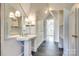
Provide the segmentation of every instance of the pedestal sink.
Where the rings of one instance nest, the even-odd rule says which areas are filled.
[[[32,50],[31,40],[36,38],[36,35],[23,35],[25,36],[17,35],[12,35],[14,36],[10,36],[7,38],[12,39],[12,38],[16,39],[16,40],[21,42],[22,40],[24,42],[24,46],[23,44],[24,50],[24,56],[31,56],[31,50],[32,52],[31,48]]]
[[[36,35],[25,35],[23,36],[17,36],[17,40],[21,41],[30,40],[36,37]]]

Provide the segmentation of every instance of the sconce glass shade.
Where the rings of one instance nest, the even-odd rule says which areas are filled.
[[[10,12],[9,15],[10,18],[14,18],[15,17],[13,12]]]
[[[16,17],[20,17],[21,16],[20,11],[17,10],[15,13],[15,15]]]

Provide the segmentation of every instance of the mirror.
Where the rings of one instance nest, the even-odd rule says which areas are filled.
[[[4,26],[5,28],[5,38],[8,38],[8,36],[15,35],[21,35],[22,29],[21,23],[22,21],[22,17],[20,13],[21,12],[17,10],[12,6],[16,4],[5,4],[4,8],[5,6],[5,12],[4,10],[5,14],[5,22],[4,20],[5,24]]]

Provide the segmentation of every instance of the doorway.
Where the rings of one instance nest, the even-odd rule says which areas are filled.
[[[52,42],[54,42],[54,19],[47,19],[46,22],[46,40]]]
[[[55,37],[54,33],[55,32],[54,29],[55,22],[54,24],[55,21],[52,17],[50,18],[48,18],[44,20],[44,40],[40,46],[39,47],[37,51],[37,52],[31,54],[34,56],[62,56],[62,52],[60,51],[59,50],[59,49],[56,43],[55,44],[54,35]]]

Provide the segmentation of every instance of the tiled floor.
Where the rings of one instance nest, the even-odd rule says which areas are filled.
[[[49,40],[44,41],[38,49],[38,51],[34,53],[33,52],[33,56],[62,56],[63,51],[57,47],[57,43],[54,43],[54,40],[50,40],[53,39],[52,37],[51,37],[47,38],[49,39]],[[51,39],[50,39],[48,38],[51,38]]]

